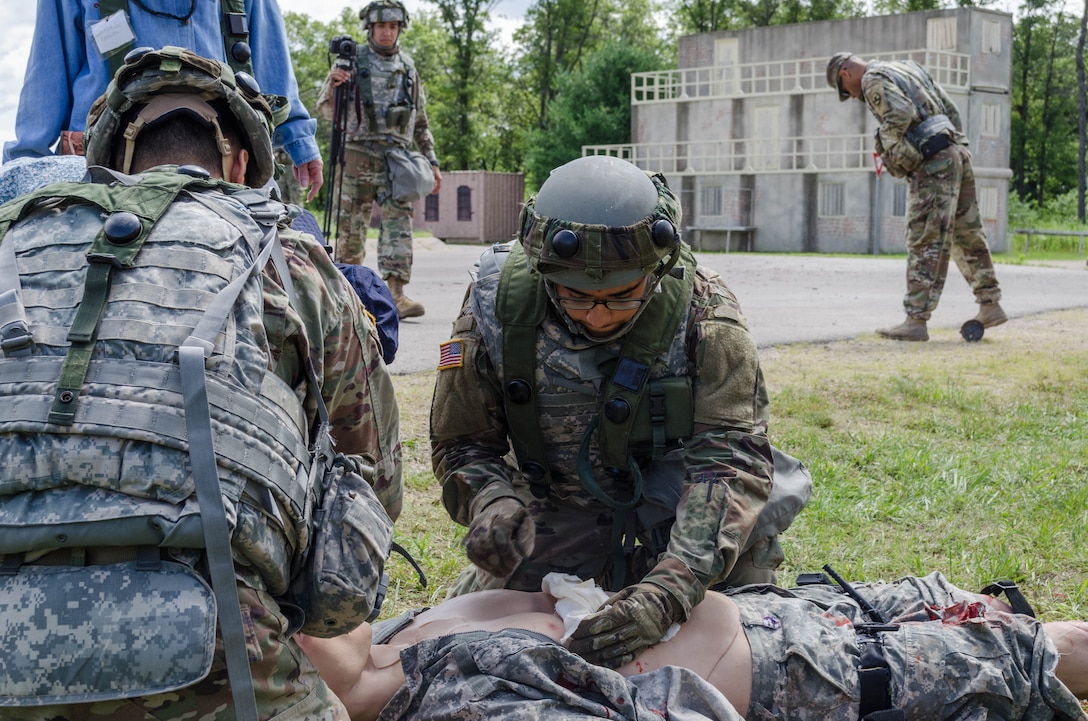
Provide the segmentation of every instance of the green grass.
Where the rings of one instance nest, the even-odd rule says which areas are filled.
[[[959,585],[974,590],[997,578],[1015,578],[1045,619],[1088,617],[1088,377],[1088,309],[1025,317],[988,331],[983,341],[968,346],[953,329],[931,331],[931,342],[898,344],[871,336],[827,344],[801,344],[763,349],[760,356],[772,395],[772,442],[806,462],[815,480],[814,498],[782,538],[787,560],[779,575],[783,583],[830,562],[842,575],[859,580],[887,579],[939,570]],[[410,565],[395,556],[387,565],[393,581],[384,615],[438,602],[465,562],[460,543],[464,530],[449,521],[439,501],[439,488],[431,473],[426,427],[434,376],[431,372],[394,377],[401,405],[407,471],[405,511],[396,526],[396,537],[424,567],[431,585],[421,590]]]

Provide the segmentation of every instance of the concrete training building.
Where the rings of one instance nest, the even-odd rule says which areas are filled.
[[[583,146],[583,154],[608,154],[625,158],[648,170],[663,172],[682,198],[685,236],[697,250],[805,251],[839,253],[903,253],[906,218],[906,182],[875,170],[873,134],[878,124],[862,101],[840,102],[836,92],[826,84],[826,60],[842,49],[868,59],[912,59],[922,65],[955,101],[963,119],[972,154],[981,214],[992,251],[1006,251],[1011,99],[1012,19],[1009,14],[974,7],[706,33],[680,38],[677,69],[632,75],[632,144]]]

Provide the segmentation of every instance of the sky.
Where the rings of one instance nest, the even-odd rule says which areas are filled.
[[[34,14],[35,0],[0,0],[0,99],[0,145],[15,138],[14,130],[17,107],[34,28]],[[343,0],[278,0],[282,10],[303,13],[319,21],[327,22],[336,18],[344,7],[362,8],[367,1],[347,2]],[[491,11],[493,27],[499,30],[508,42],[531,0],[497,0]],[[421,10],[433,9],[435,5],[419,0],[403,0],[410,15]]]

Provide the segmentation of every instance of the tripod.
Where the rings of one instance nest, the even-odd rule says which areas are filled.
[[[322,230],[328,245],[330,238],[334,237],[331,233],[333,215],[336,215],[335,238],[339,238],[340,224],[339,210],[345,160],[344,151],[344,137],[348,119],[348,112],[355,99],[355,65],[354,58],[341,56],[337,61],[337,66],[347,70],[351,73],[351,78],[335,88],[333,116],[329,150],[328,175],[326,182],[325,212]]]

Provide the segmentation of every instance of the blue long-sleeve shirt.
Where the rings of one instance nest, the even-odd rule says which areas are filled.
[[[89,26],[102,20],[96,0],[38,0],[35,30],[16,117],[16,140],[4,144],[3,160],[49,155],[63,130],[85,131],[86,116],[94,100],[105,91],[110,78],[109,61],[98,52]],[[274,133],[273,144],[287,153],[296,167],[321,156],[314,136],[317,125],[301,102],[290,59],[284,22],[276,0],[246,0],[254,74],[263,92],[286,96],[290,102],[290,116]],[[222,8],[217,0],[196,0],[195,11],[187,23],[151,15],[134,2],[129,3],[129,20],[137,39],[131,47],[149,46],[159,48],[168,45],[184,47],[206,57],[227,61],[221,32]],[[190,0],[145,0],[143,4],[157,11],[182,16],[190,10]]]

